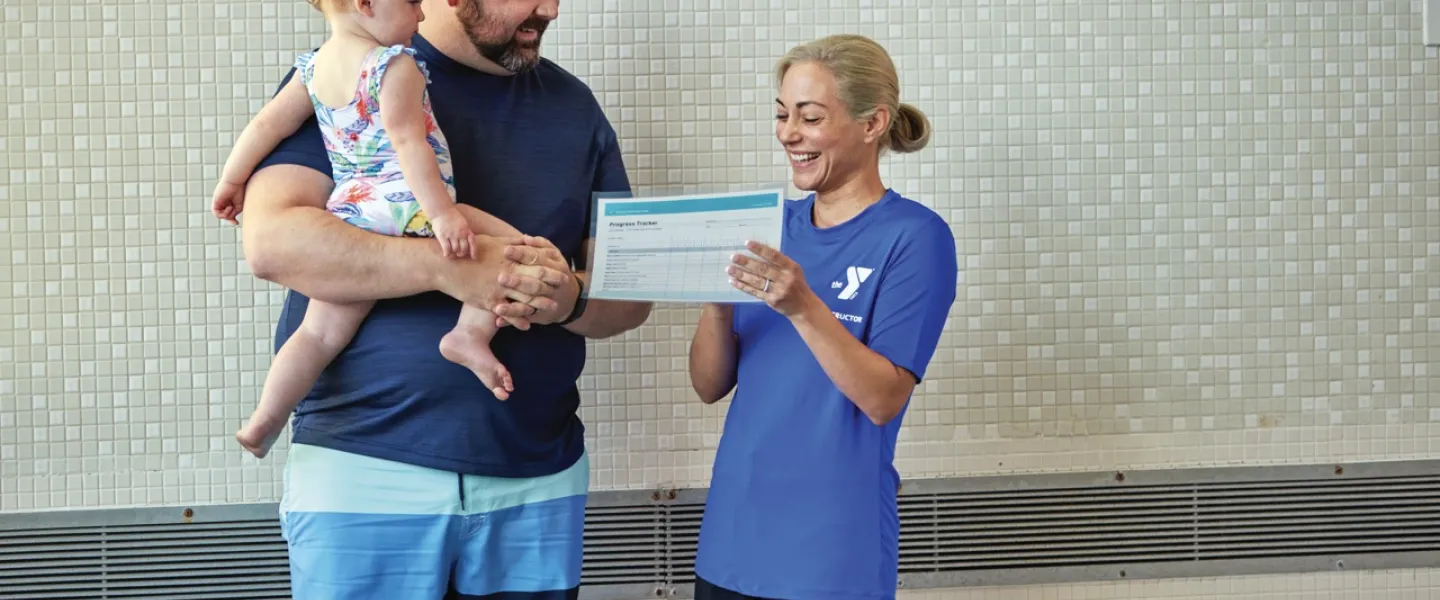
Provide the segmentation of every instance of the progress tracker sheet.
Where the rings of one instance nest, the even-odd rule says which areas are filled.
[[[757,241],[778,249],[781,241],[784,207],[783,188],[768,191],[638,198],[597,195],[594,213],[594,253],[588,297],[598,299],[685,303],[739,303],[760,301],[732,287],[726,269],[736,253],[750,254],[746,247],[747,241]]]

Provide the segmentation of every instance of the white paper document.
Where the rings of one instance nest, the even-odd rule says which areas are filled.
[[[594,253],[587,297],[598,299],[688,303],[708,302],[725,303],[760,302],[755,298],[731,286],[727,272],[733,254],[747,254],[746,241],[757,241],[779,249],[783,227],[784,203],[783,188],[766,191],[643,198],[596,195],[594,209]]]

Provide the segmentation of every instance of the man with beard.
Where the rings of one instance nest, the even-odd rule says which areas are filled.
[[[297,600],[488,598],[541,600],[578,597],[584,512],[589,477],[576,385],[585,361],[585,338],[612,337],[643,324],[650,305],[583,300],[592,193],[630,190],[614,131],[586,85],[539,54],[540,38],[558,12],[557,0],[424,0],[426,18],[412,44],[430,74],[429,92],[437,122],[450,143],[458,201],[485,210],[532,236],[520,241],[477,238],[477,259],[444,259],[431,239],[380,236],[346,224],[323,208],[333,184],[326,149],[314,119],[274,151],[249,181],[243,237],[247,260],[256,276],[291,289],[275,332],[277,348],[295,330],[310,297],[337,302],[378,300],[368,319],[295,411],[280,514],[289,549],[293,595]],[[457,319],[462,300],[491,307],[510,324],[492,340],[493,351],[513,375],[512,397],[501,403],[470,371],[441,357],[437,344]]]

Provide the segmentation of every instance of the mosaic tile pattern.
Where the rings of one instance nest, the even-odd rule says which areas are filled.
[[[545,52],[593,86],[618,130],[639,193],[717,189],[787,180],[770,128],[771,64],[790,44],[834,32],[862,32],[886,43],[900,67],[904,99],[926,110],[937,127],[931,149],[885,161],[887,183],[948,217],[960,242],[962,282],[946,336],[908,417],[897,462],[906,476],[1430,457],[1440,440],[1440,50],[1421,46],[1417,3],[1404,0],[1265,2],[1004,2],[912,0],[882,8],[871,2],[685,2],[565,1]],[[285,446],[264,462],[248,459],[229,439],[258,394],[282,292],[248,276],[235,230],[215,222],[205,209],[213,179],[235,134],[268,95],[297,51],[321,40],[321,20],[300,0],[168,4],[127,0],[74,4],[12,0],[0,7],[5,118],[0,124],[0,288],[0,511],[275,500]],[[583,385],[597,489],[705,484],[725,409],[696,403],[686,382],[684,357],[696,309],[673,306],[624,338],[595,344]]]
[[[1087,2],[905,0],[901,2],[739,1],[565,1],[545,53],[592,85],[618,130],[639,193],[705,190],[787,181],[770,129],[771,64],[790,44],[834,32],[862,32],[888,45],[902,73],[904,99],[927,111],[938,130],[928,151],[885,162],[887,183],[949,217],[959,241],[963,279],[948,331],[904,428],[898,462],[906,477],[999,473],[1434,457],[1440,439],[1440,51],[1420,46],[1419,3],[1406,0],[1264,2],[1191,0]],[[216,224],[203,206],[234,134],[269,94],[295,53],[320,41],[324,25],[301,0],[228,0],[182,4],[119,0],[79,3],[9,0],[0,9],[5,116],[0,128],[0,319],[0,511],[276,500],[285,445],[264,462],[242,456],[229,439],[259,392],[282,292],[247,275],[235,230]],[[687,387],[684,358],[695,309],[660,309],[647,326],[620,339],[595,344],[583,385],[597,489],[705,484],[725,409],[699,405]],[[1440,588],[1433,570],[907,592],[906,600],[1254,599],[1430,599]]]

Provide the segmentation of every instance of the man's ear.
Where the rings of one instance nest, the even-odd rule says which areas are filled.
[[[864,122],[865,132],[865,141],[867,144],[872,143],[889,132],[889,127],[892,117],[891,110],[887,107],[882,105],[877,107],[870,117]]]

